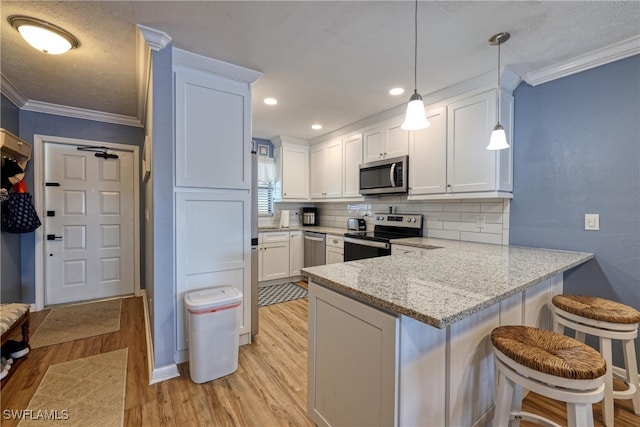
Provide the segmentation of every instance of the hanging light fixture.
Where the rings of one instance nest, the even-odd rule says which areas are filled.
[[[39,19],[26,16],[19,16],[15,15],[8,18],[9,22],[31,46],[45,53],[52,54],[61,54],[66,52],[71,49],[77,48],[80,44],[78,40],[69,32],[55,25]]]
[[[418,130],[426,128],[431,125],[427,119],[423,101],[421,96],[417,91],[417,43],[418,39],[417,32],[417,21],[418,1],[416,0],[415,5],[415,12],[414,16],[415,20],[414,59],[414,93],[410,98],[407,108],[404,122],[402,123],[401,128],[405,130]]]
[[[500,122],[501,115],[500,102],[501,98],[500,87],[500,46],[510,38],[510,34],[507,32],[502,32],[492,36],[489,40],[489,44],[493,46],[498,45],[498,56],[497,79],[497,123],[491,134],[489,145],[487,146],[487,150],[500,150],[509,148],[509,144],[508,144],[505,131]]]

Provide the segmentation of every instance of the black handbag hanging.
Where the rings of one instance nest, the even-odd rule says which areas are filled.
[[[1,219],[2,230],[11,233],[28,233],[37,229],[41,224],[36,211],[33,205],[31,193],[18,193],[12,192],[6,201],[2,203],[2,221]]]

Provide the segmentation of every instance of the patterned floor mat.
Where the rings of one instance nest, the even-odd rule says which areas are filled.
[[[263,287],[258,288],[258,302],[260,307],[286,302],[307,297],[307,290],[299,286],[292,282],[281,284]]]

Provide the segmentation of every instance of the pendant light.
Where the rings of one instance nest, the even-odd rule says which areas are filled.
[[[40,51],[49,54],[61,54],[66,52],[79,46],[79,41],[69,32],[53,24],[36,18],[25,16],[10,16],[8,19],[9,23],[13,26],[30,45]]]
[[[421,96],[417,91],[417,43],[418,39],[417,32],[417,21],[418,1],[416,0],[415,5],[415,12],[414,16],[415,20],[414,25],[415,32],[414,45],[414,93],[410,98],[407,108],[404,122],[402,123],[401,128],[405,130],[418,130],[426,128],[431,125],[427,119],[423,101]]]
[[[501,115],[500,102],[501,98],[500,81],[500,46],[510,38],[510,34],[507,32],[502,32],[492,36],[489,40],[489,44],[493,46],[498,45],[498,56],[497,79],[497,123],[491,134],[489,145],[485,148],[488,150],[500,150],[509,148],[509,145],[507,141],[506,134],[500,122]]]

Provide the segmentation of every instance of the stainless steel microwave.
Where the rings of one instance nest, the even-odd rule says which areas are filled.
[[[361,195],[378,195],[407,193],[408,189],[408,156],[401,156],[367,163],[359,165],[359,191]]]

